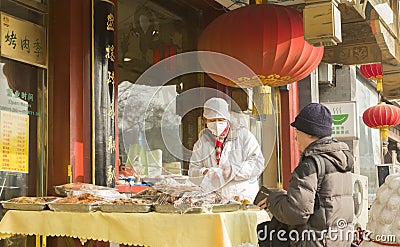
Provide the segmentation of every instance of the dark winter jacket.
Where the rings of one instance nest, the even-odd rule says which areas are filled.
[[[312,247],[317,246],[344,246],[349,247],[351,243],[351,235],[354,210],[352,192],[352,181],[351,172],[354,163],[354,159],[345,143],[339,142],[331,137],[325,137],[310,144],[302,154],[301,159],[291,176],[287,194],[276,192],[271,194],[268,200],[268,208],[273,215],[280,221],[289,225],[289,230],[297,231],[299,236],[298,240],[291,241],[291,246],[301,247],[302,246]],[[322,179],[321,189],[316,197],[318,179],[316,161],[310,155],[319,155],[324,159],[325,167],[325,174]],[[291,237],[298,238],[294,231]]]

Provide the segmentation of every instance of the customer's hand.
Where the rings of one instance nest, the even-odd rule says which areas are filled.
[[[257,205],[258,206],[262,209],[267,209],[267,205],[268,197],[266,197],[266,198],[260,201]]]
[[[281,188],[271,188],[270,190],[274,192],[280,193],[283,194],[287,194],[287,191]]]
[[[260,201],[257,205],[258,206],[262,209],[268,210],[269,204],[268,206],[269,202],[268,200],[269,198],[269,194],[267,197]],[[272,193],[276,193],[287,194],[287,191],[281,188],[271,188]]]

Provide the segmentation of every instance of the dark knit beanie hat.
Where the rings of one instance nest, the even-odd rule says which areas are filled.
[[[328,108],[321,104],[317,103],[310,103],[304,107],[300,112],[295,119],[295,121],[291,123],[291,127],[292,126],[301,131],[305,133],[309,134],[313,136],[320,137],[330,136],[332,133],[332,118],[331,113]]]

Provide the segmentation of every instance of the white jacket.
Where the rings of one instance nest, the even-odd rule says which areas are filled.
[[[231,199],[235,196],[239,196],[252,202],[259,190],[258,177],[262,172],[264,168],[264,158],[262,154],[261,149],[254,135],[249,131],[245,125],[241,124],[236,120],[230,121],[231,127],[227,139],[224,144],[219,166],[216,165],[215,148],[215,137],[210,130],[205,129],[201,132],[199,140],[195,143],[189,167],[189,177],[192,182],[203,187],[212,186],[215,190],[219,190],[226,198]],[[224,179],[222,175],[222,169],[226,166],[232,166],[232,172],[230,178]],[[203,175],[204,168],[210,168],[209,172],[205,175]]]

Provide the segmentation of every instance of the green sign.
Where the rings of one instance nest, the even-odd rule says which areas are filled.
[[[328,103],[322,103],[331,111],[332,117],[332,134],[335,138],[342,139],[358,139],[357,123],[356,106],[356,102],[330,102]]]

